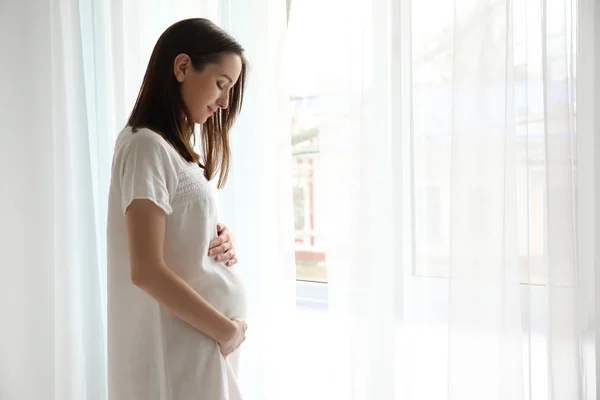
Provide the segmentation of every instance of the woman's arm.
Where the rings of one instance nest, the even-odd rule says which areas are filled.
[[[132,282],[151,296],[175,315],[196,329],[220,343],[242,342],[245,331],[243,321],[231,320],[217,310],[193,289],[179,276],[166,266],[163,257],[163,247],[165,232],[165,212],[150,200],[137,199],[133,201],[127,209],[126,214]]]

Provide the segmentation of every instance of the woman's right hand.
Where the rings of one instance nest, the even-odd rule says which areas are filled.
[[[245,340],[245,336],[247,328],[246,322],[241,319],[235,318],[231,320],[235,326],[235,330],[232,330],[232,334],[228,335],[230,336],[227,340],[222,342],[218,342],[220,349],[221,354],[226,357],[237,349]]]

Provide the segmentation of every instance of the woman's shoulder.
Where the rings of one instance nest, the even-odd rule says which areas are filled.
[[[122,167],[127,164],[152,165],[160,165],[167,169],[174,171],[178,175],[183,168],[181,157],[172,145],[163,138],[159,133],[147,128],[139,128],[135,130],[128,126],[119,133],[115,142],[114,152],[113,165]]]
[[[163,156],[175,161],[180,158],[178,153],[168,141],[161,135],[155,131],[148,128],[138,128],[134,129],[127,125],[119,134],[115,143],[115,153],[146,153],[146,152]]]
[[[130,126],[126,126],[119,134],[117,138],[116,145],[118,147],[126,147],[132,145],[146,147],[157,147],[166,148],[170,147],[169,143],[158,133],[148,128],[133,128]]]

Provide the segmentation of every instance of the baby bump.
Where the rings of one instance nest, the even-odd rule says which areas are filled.
[[[189,281],[190,286],[195,290],[208,302],[219,311],[230,318],[244,318],[246,314],[246,295],[241,278],[234,267],[227,267],[219,265],[206,265],[199,276]]]

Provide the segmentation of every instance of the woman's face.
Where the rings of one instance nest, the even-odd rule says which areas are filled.
[[[206,65],[201,71],[195,71],[190,58],[185,54],[181,54],[176,57],[174,64],[174,75],[181,84],[181,96],[186,107],[195,123],[202,124],[216,112],[219,108],[226,109],[229,105],[230,90],[236,83],[239,78],[242,68],[242,59],[235,53],[224,53],[218,62]]]

